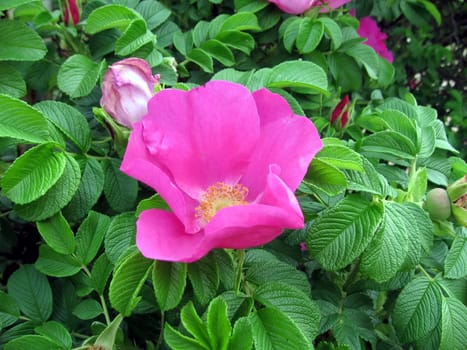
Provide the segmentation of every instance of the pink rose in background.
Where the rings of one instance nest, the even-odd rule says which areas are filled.
[[[348,95],[345,95],[341,100],[336,106],[332,112],[330,120],[331,123],[334,124],[340,120],[340,124],[341,128],[345,127],[349,119],[349,114],[350,100]]]
[[[251,93],[242,85],[225,81],[210,81],[206,85],[187,91],[169,89],[161,91],[150,100],[147,114],[141,121],[134,124],[121,168],[124,173],[141,181],[156,190],[167,203],[171,210],[150,209],[142,212],[137,222],[136,244],[145,257],[167,261],[190,262],[200,259],[214,248],[242,249],[262,245],[279,236],[285,228],[297,229],[304,227],[304,218],[294,192],[302,180],[314,155],[323,147],[315,126],[309,119],[294,114],[284,98],[265,89]]]
[[[351,1],[352,0],[290,0],[267,0],[271,3],[274,3],[278,8],[287,13],[292,14],[299,14],[303,13],[309,9],[313,7],[323,6],[322,12],[326,12],[328,7],[332,9],[335,9]]]
[[[359,19],[360,23],[359,27],[357,31],[358,35],[363,38],[368,39],[363,43],[371,47],[382,57],[392,64],[393,61],[393,56],[392,52],[388,50],[385,43],[385,39],[387,39],[387,35],[380,30],[376,22],[373,18],[369,17],[363,17]]]
[[[153,76],[150,66],[145,60],[137,58],[128,58],[117,62],[110,66],[105,74],[102,87],[102,96],[100,103],[104,110],[115,119],[118,123],[131,129],[134,123],[140,120],[147,111],[147,103],[154,94],[154,87],[159,81],[159,75]]]

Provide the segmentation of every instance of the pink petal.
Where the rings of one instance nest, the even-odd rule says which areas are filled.
[[[307,118],[295,115],[284,98],[265,89],[260,89],[253,94],[256,102],[261,121],[261,133],[259,141],[252,156],[250,165],[240,182],[250,189],[249,197],[250,201],[263,191],[270,164],[276,164],[282,169],[281,177],[291,190],[295,191],[306,173],[311,160],[322,147],[322,143],[317,130],[311,121]]]
[[[268,0],[270,3],[274,3],[278,8],[287,13],[292,14],[300,14],[304,12],[314,5],[312,4],[317,0]]]
[[[161,197],[165,200],[176,216],[185,224],[187,232],[193,233],[199,231],[200,227],[198,222],[195,219],[195,214],[194,209],[197,204],[194,200],[184,194],[174,183],[170,177],[157,162],[155,162],[152,156],[147,150],[142,136],[143,130],[142,122],[134,123],[134,127],[129,139],[125,154],[120,168],[122,172],[144,183],[157,191]]]
[[[272,165],[271,170],[267,177],[267,186],[259,203],[240,206],[225,207],[218,212],[205,228],[205,232],[206,240],[213,241],[212,246],[219,248],[229,248],[233,249],[248,248],[266,244],[281,234],[285,228],[296,229],[304,227],[304,218],[296,198],[291,191],[275,172],[279,171],[278,167]]]
[[[198,260],[208,253],[212,248],[209,241],[206,241],[203,231],[196,234],[189,234],[185,233],[184,226],[173,213],[161,210],[153,209],[142,212],[137,222],[136,244],[138,248],[145,257],[152,259],[177,262],[192,262]]]
[[[215,182],[236,183],[248,165],[259,135],[259,120],[254,99],[249,91],[241,85],[224,81],[210,81],[205,85],[187,92],[173,89],[163,90],[149,101],[148,114],[143,120],[145,141],[151,154],[170,171],[177,186],[194,198],[198,199],[203,191]]]

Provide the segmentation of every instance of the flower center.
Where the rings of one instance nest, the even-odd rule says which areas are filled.
[[[248,193],[248,188],[241,184],[229,185],[222,182],[218,182],[215,184],[210,186],[202,196],[198,206],[195,209],[196,213],[196,217],[205,223],[208,223],[220,209],[227,207],[248,204],[248,203],[245,199]]]

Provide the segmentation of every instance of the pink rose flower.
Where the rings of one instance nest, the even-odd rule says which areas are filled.
[[[326,12],[327,8],[335,9],[351,1],[352,0],[289,0],[267,0],[271,3],[274,3],[278,8],[287,13],[292,14],[299,14],[303,13],[309,9],[313,7],[323,6],[322,12]]]
[[[387,35],[380,30],[376,22],[373,18],[369,17],[363,17],[358,20],[360,20],[360,24],[357,32],[360,37],[368,39],[363,43],[373,48],[380,56],[386,60],[391,63],[393,62],[393,56],[392,52],[388,50],[385,43],[385,39],[387,39]]]
[[[141,121],[134,124],[121,167],[122,172],[141,181],[156,190],[167,203],[171,210],[150,209],[142,212],[137,221],[136,245],[146,258],[169,261],[188,262],[196,261],[215,248],[241,249],[262,245],[279,236],[285,228],[297,229],[304,227],[304,218],[294,192],[302,180],[314,155],[323,147],[315,126],[309,119],[294,114],[284,98],[265,89],[251,93],[242,85],[225,81],[210,81],[206,85],[187,91],[168,89],[161,91],[149,101],[147,114]]]
[[[330,120],[332,124],[334,124],[340,120],[340,124],[341,128],[345,127],[349,119],[349,114],[350,100],[348,95],[345,95],[341,100],[336,106],[332,112]]]
[[[150,66],[145,60],[137,58],[128,58],[117,62],[109,67],[104,77],[102,88],[102,96],[100,103],[106,112],[115,119],[118,123],[131,129],[134,123],[140,120],[147,111],[147,103],[154,94],[154,87],[159,81],[159,75],[153,76]]]

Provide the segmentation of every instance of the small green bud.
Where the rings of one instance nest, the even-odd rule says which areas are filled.
[[[434,188],[427,193],[425,205],[426,210],[428,211],[432,219],[441,220],[445,220],[449,218],[451,214],[451,203],[448,194],[446,190],[441,188]]]

